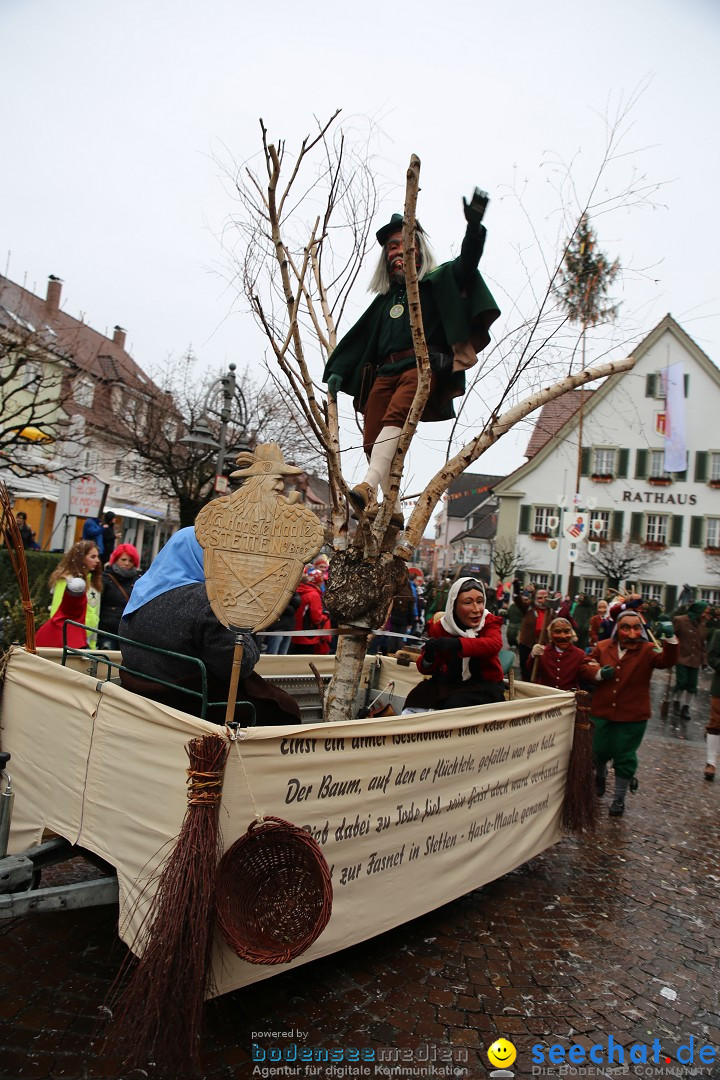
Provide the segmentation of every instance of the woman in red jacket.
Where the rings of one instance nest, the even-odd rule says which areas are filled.
[[[296,591],[301,598],[295,614],[295,630],[326,629],[330,627],[330,620],[324,609],[321,586],[322,572],[314,568],[307,568]],[[291,653],[313,653],[323,655],[330,652],[330,637],[325,635],[310,634],[293,638]]]
[[[406,699],[405,708],[415,710],[457,708],[502,701],[504,697],[503,673],[499,658],[502,642],[501,631],[502,619],[486,610],[484,584],[478,579],[466,577],[457,580],[449,590],[446,612],[436,615],[426,628],[431,640],[426,644],[417,662],[420,673],[432,676],[414,688]]]

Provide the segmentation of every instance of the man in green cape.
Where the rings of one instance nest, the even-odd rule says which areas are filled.
[[[397,213],[375,234],[383,252],[368,290],[377,294],[370,306],[336,346],[326,365],[323,378],[333,400],[340,391],[353,397],[356,410],[364,415],[363,443],[369,463],[365,478],[349,492],[354,507],[364,511],[374,507],[378,487],[387,495],[392,460],[417,387],[417,365],[412,342],[402,254],[402,215]],[[415,250],[424,330],[432,372],[430,394],[421,420],[432,422],[454,417],[453,399],[465,393],[465,371],[477,362],[477,354],[490,342],[489,328],[501,312],[477,269],[487,234],[482,221],[488,200],[487,194],[476,188],[471,201],[463,200],[467,225],[459,257],[437,267],[421,226],[416,222]],[[397,500],[390,523],[398,529],[404,526],[401,504]]]

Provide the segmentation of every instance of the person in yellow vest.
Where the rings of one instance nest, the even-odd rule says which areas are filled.
[[[35,638],[38,645],[48,647],[63,647],[63,627],[66,620],[85,624],[91,630],[87,632],[77,627],[67,627],[67,644],[77,648],[96,647],[102,585],[102,566],[98,547],[93,541],[79,540],[62,558],[49,580],[52,597],[49,620],[39,628]]]

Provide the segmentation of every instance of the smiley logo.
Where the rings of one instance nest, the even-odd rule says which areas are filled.
[[[511,1066],[516,1059],[517,1053],[515,1046],[509,1041],[501,1037],[493,1043],[489,1048],[487,1052],[488,1059],[492,1065],[502,1068]]]

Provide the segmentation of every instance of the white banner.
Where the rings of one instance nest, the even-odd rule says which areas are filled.
[[[573,694],[516,682],[519,698],[498,704],[412,716],[249,729],[245,738],[232,748],[225,774],[219,821],[225,848],[246,832],[257,811],[292,821],[316,837],[331,869],[334,896],[332,917],[325,931],[295,965],[332,953],[410,920],[503,875],[557,841],[576,706]],[[223,729],[14,648],[8,666],[2,704],[2,746],[12,754],[15,801],[11,837],[12,852],[38,842],[46,828],[100,855],[117,868],[120,887],[119,934],[131,945],[154,892],[158,863],[177,837],[186,809],[186,744],[190,738]],[[269,977],[280,969],[244,963],[217,937],[215,971],[218,994]],[[332,671],[333,657],[269,657],[278,664],[259,665],[264,673],[306,674],[309,658],[323,671]],[[401,698],[420,675],[383,659],[381,686],[390,678]]]
[[[683,472],[687,466],[684,378],[684,366],[681,362],[669,366],[663,374],[666,401],[665,422],[665,440],[664,471],[669,472]]]

